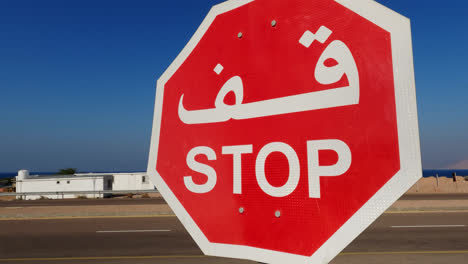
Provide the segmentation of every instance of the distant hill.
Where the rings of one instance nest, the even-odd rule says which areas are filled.
[[[0,173],[0,179],[5,178],[12,178],[16,176],[18,174],[16,173]]]
[[[447,169],[463,170],[467,170],[468,168],[468,159],[466,160],[464,160],[454,164],[447,167]]]

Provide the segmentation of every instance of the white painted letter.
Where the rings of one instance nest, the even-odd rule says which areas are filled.
[[[299,182],[300,176],[300,167],[299,160],[296,153],[293,148],[288,145],[284,143],[279,142],[275,142],[267,145],[262,148],[257,156],[255,168],[257,181],[262,190],[267,194],[274,197],[284,197],[290,195],[296,188]],[[270,184],[266,178],[265,171],[265,164],[266,158],[273,152],[280,152],[285,155],[288,160],[289,166],[288,180],[283,186],[279,187],[275,187]]]
[[[222,154],[232,154],[233,156],[233,193],[236,194],[241,194],[242,192],[242,168],[241,155],[244,154],[248,154],[252,153],[253,149],[252,145],[240,145],[238,146],[227,146],[222,148]]]
[[[351,153],[350,149],[346,143],[340,140],[319,140],[315,141],[307,141],[308,163],[309,187],[309,194],[310,198],[321,198],[320,187],[320,177],[327,176],[338,176],[344,174],[349,168],[351,164]],[[331,150],[335,151],[338,155],[338,160],[336,164],[331,166],[319,166],[319,150]]]
[[[210,160],[216,160],[216,154],[213,149],[207,147],[199,146],[201,147],[196,147],[188,152],[186,160],[188,167],[194,171],[201,173],[206,175],[208,179],[206,183],[202,184],[197,184],[193,182],[192,176],[185,176],[184,181],[185,185],[189,191],[196,193],[206,193],[211,191],[215,186],[217,181],[217,177],[216,172],[213,168],[205,164],[200,163],[195,160],[195,156],[202,154],[206,156]]]

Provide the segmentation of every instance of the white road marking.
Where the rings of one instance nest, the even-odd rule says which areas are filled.
[[[107,231],[96,231],[96,233],[135,233],[152,232],[169,232],[172,230],[109,230]]]
[[[391,228],[436,228],[453,227],[466,227],[466,225],[415,225],[413,226],[391,226]]]

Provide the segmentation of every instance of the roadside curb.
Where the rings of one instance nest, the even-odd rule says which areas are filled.
[[[453,213],[460,212],[468,212],[468,207],[410,207],[406,208],[390,208],[384,213],[415,213],[420,212],[420,213],[424,212],[431,213],[429,212],[436,213],[446,213],[455,212]]]

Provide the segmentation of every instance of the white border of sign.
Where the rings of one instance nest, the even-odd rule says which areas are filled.
[[[255,0],[230,0],[213,7],[192,38],[175,60],[157,82],[157,86],[152,134],[149,159],[147,172],[156,186],[184,226],[205,254],[215,256],[248,259],[272,264],[297,263],[328,263],[335,257],[415,183],[422,177],[418,123],[412,49],[410,23],[408,19],[389,9],[371,0],[334,0],[389,32],[391,37],[396,105],[401,166],[400,171],[386,184],[310,257],[245,246],[222,244],[209,242],[203,233],[175,196],[155,169],[157,157],[162,112],[164,87],[166,83],[192,52],[212,23],[217,15],[233,10]]]

